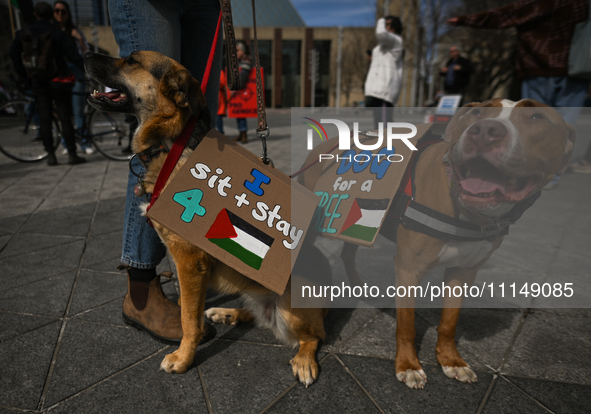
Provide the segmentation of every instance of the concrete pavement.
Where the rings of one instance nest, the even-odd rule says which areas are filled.
[[[326,319],[327,339],[318,354],[320,378],[307,389],[294,380],[288,362],[296,352],[278,342],[270,332],[245,324],[235,327],[216,325],[217,337],[197,350],[196,364],[184,375],[169,375],[157,369],[163,357],[176,349],[126,325],[120,315],[127,280],[116,268],[119,264],[127,164],[107,160],[100,155],[87,156],[89,163],[71,167],[62,156],[58,167],[48,167],[45,163],[21,164],[0,156],[0,414],[24,412],[79,413],[249,413],[266,412],[381,413],[586,413],[591,405],[591,309],[463,309],[457,335],[460,351],[479,376],[478,384],[462,384],[447,378],[434,360],[439,310],[418,309],[417,340],[419,356],[429,379],[426,390],[411,390],[396,380],[394,368],[396,318],[394,309],[332,309]],[[591,175],[567,174],[556,191],[546,192],[527,216],[526,222],[506,239],[507,246],[487,265],[486,272],[510,272],[531,256],[530,271],[542,271],[543,251],[536,255],[531,248],[531,235],[550,236],[554,257],[570,267],[563,270],[579,277],[588,277],[591,266]],[[268,110],[270,132],[269,153],[278,168],[289,171],[290,110]],[[238,298],[209,295],[206,306],[239,306]],[[589,137],[581,137],[574,156],[579,158],[589,142]],[[252,134],[247,147],[258,155],[261,147]],[[226,120],[227,135],[232,138],[236,132],[234,120]],[[175,298],[177,291],[174,281],[164,285],[168,295]],[[165,271],[170,267],[167,261],[159,266]]]

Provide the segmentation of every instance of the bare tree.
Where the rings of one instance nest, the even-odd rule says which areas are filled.
[[[440,44],[456,44],[462,49],[467,58],[471,60],[474,69],[465,97],[470,100],[484,100],[492,98],[499,89],[507,85],[515,76],[516,31],[512,29],[497,30],[460,27],[448,27],[448,30],[440,38]],[[449,8],[447,18],[462,15],[467,15],[506,5],[514,2],[516,0],[483,0],[476,2],[469,0],[457,0],[454,6]],[[446,61],[442,60],[442,64]]]
[[[341,90],[345,98],[345,106],[350,106],[350,98],[353,91],[363,89],[368,66],[368,61],[366,55],[366,50],[370,50],[375,46],[376,42],[373,29],[363,28],[350,28],[345,31],[343,45],[342,61],[341,84]]]

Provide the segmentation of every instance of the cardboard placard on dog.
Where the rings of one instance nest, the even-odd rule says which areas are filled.
[[[147,215],[152,220],[173,231],[190,243],[202,249],[217,259],[278,294],[283,293],[289,280],[292,268],[305,236],[317,203],[316,196],[278,170],[263,163],[258,157],[215,130],[211,130],[164,190]]]
[[[319,199],[316,213],[312,221],[311,228],[321,233],[324,237],[336,239],[368,247],[372,247],[400,184],[413,152],[402,140],[397,139],[393,140],[392,148],[388,151],[386,138],[381,146],[373,150],[360,150],[355,148],[352,141],[350,150],[336,150],[332,152],[333,158],[324,160],[320,164],[328,164],[322,168],[322,174],[314,188],[314,192]],[[431,124],[416,125],[417,131],[416,135],[408,140],[414,147],[430,128]],[[378,137],[368,137],[361,142],[365,146],[378,143]],[[333,138],[323,145],[333,147],[330,142],[338,143],[338,138]],[[407,133],[409,129],[403,128],[399,133]],[[398,133],[396,127],[392,133]]]

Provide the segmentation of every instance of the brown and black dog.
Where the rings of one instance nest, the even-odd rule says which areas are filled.
[[[564,171],[571,157],[575,136],[573,128],[566,124],[558,112],[533,100],[514,102],[502,99],[496,99],[482,103],[474,103],[460,109],[446,128],[443,141],[427,147],[418,159],[415,169],[416,202],[446,215],[464,220],[468,217],[502,221],[515,205],[538,193],[555,175]],[[471,241],[455,241],[438,239],[410,229],[398,224],[388,238],[396,240],[397,250],[394,261],[397,286],[416,286],[427,272],[436,267],[445,267],[444,280],[450,287],[472,285],[478,270],[501,244],[502,235],[493,240]],[[397,299],[396,357],[395,362],[397,378],[411,388],[424,388],[427,379],[418,358],[415,345],[415,299]],[[455,342],[456,327],[463,298],[444,297],[436,350],[437,360],[446,375],[465,383],[477,381],[477,377],[460,355]],[[351,282],[359,281],[355,268],[356,246],[346,244],[342,254]],[[301,184],[312,190],[325,165],[318,163],[298,177]],[[309,165],[334,144],[331,140],[315,148],[309,156],[305,165]]]
[[[180,289],[181,320],[183,336],[179,349],[165,357],[160,368],[169,373],[183,373],[192,364],[198,344],[203,335],[205,298],[207,286],[226,294],[241,294],[246,308],[240,309],[211,308],[205,313],[212,321],[233,325],[240,321],[245,322],[255,321],[259,325],[272,329],[278,339],[294,347],[299,345],[299,350],[291,362],[294,375],[308,387],[318,377],[318,366],[314,357],[319,343],[325,336],[323,320],[325,313],[322,309],[292,309],[290,287],[281,295],[276,294],[218,261],[202,250],[188,243],[164,227],[154,223],[154,227],[165,244],[176,265]],[[136,52],[123,59],[117,59],[97,54],[87,53],[85,57],[85,70],[93,79],[117,91],[106,93],[93,93],[88,102],[100,110],[116,111],[133,114],[139,119],[139,125],[132,144],[134,153],[139,153],[155,145],[172,143],[179,135],[191,116],[200,114],[207,105],[199,84],[184,67],[175,61],[157,52]],[[150,163],[144,182],[147,192],[151,193],[167,154],[163,152]],[[191,150],[186,149],[170,177],[169,182],[191,154]]]

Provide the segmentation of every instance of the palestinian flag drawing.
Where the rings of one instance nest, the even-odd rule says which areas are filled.
[[[251,267],[258,270],[261,266],[264,258],[273,243],[274,239],[226,209],[222,209],[218,214],[214,222],[205,236],[210,241],[239,259],[246,264]]]
[[[341,234],[350,237],[370,242],[372,241],[382,222],[391,199],[364,199],[356,198],[346,218],[341,230]]]

